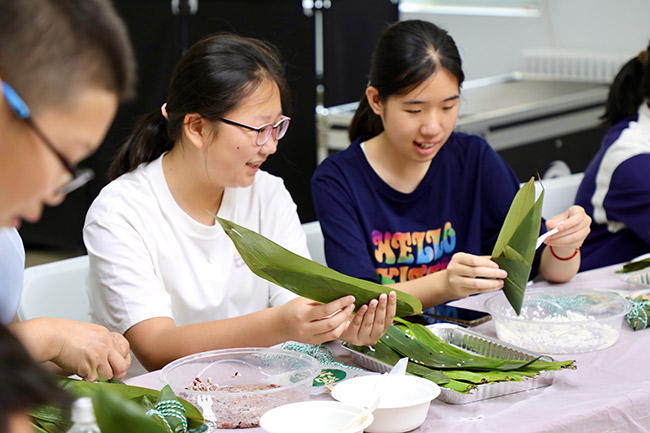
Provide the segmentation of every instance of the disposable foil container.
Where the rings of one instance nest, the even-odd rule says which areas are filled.
[[[452,324],[441,323],[427,326],[430,331],[446,342],[474,354],[511,360],[530,360],[538,358],[545,361],[553,361],[551,357],[539,354],[483,335],[460,326]],[[476,389],[467,394],[463,394],[447,388],[442,387],[440,395],[437,399],[450,404],[466,404],[497,397],[549,386],[553,381],[556,371],[545,371],[532,378],[524,378],[521,382],[509,381],[478,385]],[[388,372],[393,367],[367,355],[354,350],[345,343],[341,346],[350,353],[354,363],[363,368],[380,373]]]

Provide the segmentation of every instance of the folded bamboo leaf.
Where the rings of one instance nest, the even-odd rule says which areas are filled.
[[[377,298],[383,293],[387,294],[393,290],[397,293],[397,316],[406,316],[421,313],[422,306],[419,300],[412,295],[379,284],[345,275],[293,253],[257,233],[226,220],[213,215],[233,242],[245,263],[258,276],[287,289],[301,296],[323,303],[327,303],[346,295],[353,295],[355,299],[355,304],[357,308]]]
[[[517,193],[512,202],[494,247],[491,258],[503,269],[507,271],[508,275],[504,282],[503,290],[509,302],[519,316],[523,301],[526,284],[529,278],[535,253],[535,244],[540,231],[541,219],[541,210],[544,194],[543,189],[536,202],[535,197],[534,178],[531,178]]]

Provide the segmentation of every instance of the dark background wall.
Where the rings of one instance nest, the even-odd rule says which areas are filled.
[[[167,89],[173,68],[185,49],[205,35],[225,31],[268,40],[278,47],[284,60],[293,101],[292,124],[276,153],[265,164],[264,169],[283,178],[297,206],[302,222],[314,220],[310,186],[310,178],[316,166],[316,139],[315,112],[317,83],[325,86],[324,101],[326,106],[357,101],[365,90],[370,54],[377,38],[386,25],[398,19],[396,0],[337,0],[314,2],[320,9],[305,11],[301,0],[199,0],[194,2],[155,0],[114,0],[115,5],[128,27],[138,62],[138,82],[136,98],[120,107],[114,122],[99,150],[81,165],[93,168],[97,177],[85,187],[73,193],[59,207],[46,209],[41,221],[36,224],[24,224],[20,231],[27,248],[51,248],[83,251],[82,230],[85,214],[92,201],[107,182],[106,171],[117,149],[129,133],[137,116],[159,108],[166,98]],[[322,11],[324,44],[324,75],[317,76],[315,70],[315,12]],[[199,9],[192,15],[190,8],[193,2]],[[178,4],[177,11],[171,10],[174,3]]]

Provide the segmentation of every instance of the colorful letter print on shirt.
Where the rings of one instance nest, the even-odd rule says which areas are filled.
[[[456,247],[456,234],[450,222],[446,222],[442,228],[432,229],[425,231],[383,233],[377,230],[373,230],[372,237],[374,248],[374,259],[377,264],[376,273],[380,283],[387,284],[412,280],[446,268]]]

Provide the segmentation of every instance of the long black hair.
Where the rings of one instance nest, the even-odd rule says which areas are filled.
[[[119,150],[109,170],[109,179],[114,179],[127,172],[134,170],[138,165],[155,160],[166,151],[171,150],[176,142],[181,138],[185,115],[189,113],[196,113],[208,121],[216,121],[238,107],[242,100],[254,92],[263,81],[269,80],[279,87],[283,112],[289,109],[290,100],[283,67],[276,49],[272,44],[259,40],[225,33],[208,36],[192,46],[175,67],[169,88],[166,105],[167,119],[157,110],[145,115],[138,120],[131,135]]]
[[[648,47],[638,55],[629,60],[619,71],[615,77],[610,87],[605,112],[601,118],[606,125],[610,126],[626,118],[635,118],[639,107],[644,100],[650,99],[650,59],[648,53],[650,50],[650,42]]]
[[[461,58],[453,38],[444,30],[430,22],[418,20],[406,20],[392,24],[383,32],[372,54],[369,77],[369,85],[377,88],[380,100],[384,101],[392,95],[402,95],[408,93],[442,68],[457,78],[459,87],[464,80]],[[349,130],[349,139],[353,140],[363,135],[375,136],[382,132],[384,128],[380,117],[372,111],[365,95],[363,95],[351,123]]]

